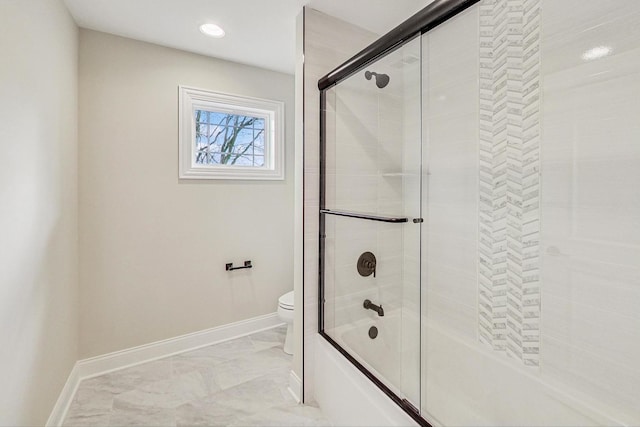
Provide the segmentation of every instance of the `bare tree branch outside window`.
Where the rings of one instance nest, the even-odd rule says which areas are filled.
[[[264,130],[265,122],[264,118],[246,116],[202,110],[196,110],[196,145],[195,160],[197,164],[216,164],[260,167],[264,166]]]

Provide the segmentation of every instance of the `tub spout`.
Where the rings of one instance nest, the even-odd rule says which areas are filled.
[[[369,299],[366,299],[363,304],[364,309],[369,309],[375,311],[380,317],[384,316],[384,310],[382,306],[380,305],[373,304]]]

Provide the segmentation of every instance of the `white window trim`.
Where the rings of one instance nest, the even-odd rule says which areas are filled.
[[[179,85],[179,179],[223,179],[246,180],[284,180],[284,102],[278,101],[227,94]],[[228,112],[234,114],[248,115],[265,118],[265,165],[261,167],[226,165],[198,165],[194,163],[195,141],[195,109],[203,109]]]

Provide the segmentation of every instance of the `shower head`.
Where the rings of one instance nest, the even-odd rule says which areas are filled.
[[[387,86],[390,80],[390,77],[386,74],[379,74],[374,72],[366,71],[365,74],[365,78],[370,81],[373,76],[376,80],[376,84],[378,88],[383,88]]]

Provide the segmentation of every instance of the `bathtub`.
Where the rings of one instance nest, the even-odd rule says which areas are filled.
[[[330,337],[396,394],[402,398],[406,398],[416,406],[419,406],[419,392],[420,380],[419,369],[420,365],[419,330],[418,317],[407,310],[395,309],[387,312],[381,317],[374,313],[370,314],[363,318],[325,331]],[[370,338],[369,331],[372,327],[377,328],[378,334],[375,339]]]
[[[413,316],[396,311],[381,318],[365,318],[327,331],[336,342],[399,396],[403,396],[403,380],[413,380],[412,386],[422,386],[422,394],[417,401],[423,417],[433,425],[478,426],[513,425],[565,426],[632,425],[633,413],[628,419],[622,414],[597,402],[589,401],[576,390],[568,390],[560,384],[550,382],[477,343],[462,339],[445,328],[424,322],[422,337],[428,345],[420,352],[418,348],[420,339],[409,340],[406,333],[401,333],[400,325],[412,324]],[[402,410],[319,335],[315,363],[316,399],[334,425],[388,425],[392,426],[417,425]],[[411,363],[414,369],[421,353],[423,357],[422,371],[405,369],[406,374],[402,375],[402,363]],[[372,325],[379,328],[379,336],[373,340],[368,337],[368,330]],[[400,351],[403,341],[406,347],[405,351]]]

